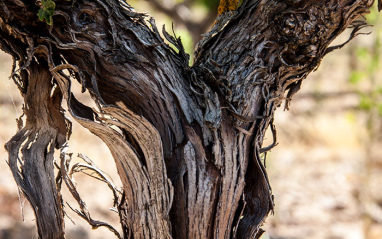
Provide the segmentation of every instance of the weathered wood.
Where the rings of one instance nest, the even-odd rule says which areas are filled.
[[[319,66],[321,59],[329,52],[328,45],[372,5],[372,0],[278,1],[245,0],[236,11],[222,14],[212,29],[198,45],[194,65],[188,66],[188,58],[179,39],[163,32],[164,36],[178,51],[168,46],[160,36],[153,19],[147,24],[144,15],[135,12],[126,4],[117,0],[75,1],[57,1],[53,27],[37,20],[38,7],[33,2],[17,0],[5,0],[0,3],[0,47],[11,55],[20,66],[13,74],[27,105],[35,101],[34,107],[26,107],[27,125],[6,145],[10,155],[9,161],[17,183],[34,207],[41,238],[64,238],[60,196],[54,185],[52,148],[43,156],[39,155],[49,147],[62,148],[71,129],[60,111],[61,100],[64,99],[73,118],[105,142],[111,151],[123,185],[124,195],[118,208],[125,238],[255,238],[261,235],[260,225],[273,207],[273,199],[265,168],[260,154],[271,148],[263,146],[264,133],[273,121],[274,112],[285,98],[288,104],[308,74]],[[72,80],[77,80],[100,107],[96,110],[80,103],[71,92]],[[37,209],[42,202],[52,206],[45,215]],[[41,182],[39,177],[47,178],[41,186],[24,186]],[[35,190],[43,190],[40,197],[33,196]],[[36,172],[32,177],[23,176],[28,172]],[[40,87],[44,94],[33,94]],[[56,88],[53,98],[47,93]],[[42,161],[47,165],[40,169]],[[357,25],[355,32],[363,26]]]
[[[34,73],[29,75],[28,80],[28,84],[23,95],[24,99],[24,105],[23,110],[26,117],[26,122],[23,128],[19,130],[15,136],[6,144],[6,148],[9,154],[9,165],[21,193],[31,204],[35,214],[38,230],[38,234],[40,238],[63,238],[64,234],[64,215],[62,209],[62,202],[61,196],[56,187],[53,162],[54,148],[57,148],[66,141],[67,127],[61,108],[61,92],[52,88],[51,80],[52,76],[48,68],[42,67],[35,62],[31,62],[26,70]]]

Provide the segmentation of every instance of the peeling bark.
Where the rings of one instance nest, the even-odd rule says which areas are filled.
[[[9,165],[21,193],[31,204],[36,216],[39,237],[44,238],[63,238],[64,234],[64,225],[61,194],[56,189],[53,160],[54,148],[58,148],[66,141],[67,127],[61,108],[61,92],[57,90],[52,91],[51,74],[47,68],[42,68],[34,61],[25,69],[33,73],[28,76],[28,85],[23,96],[25,101],[24,108],[24,113],[27,119],[24,127],[18,131],[16,135],[6,144],[6,148],[9,153]]]
[[[197,45],[195,63],[188,66],[188,58],[179,39],[163,30],[163,35],[177,50],[166,44],[158,32],[153,19],[148,22],[143,14],[137,13],[127,4],[116,0],[76,1],[57,1],[53,27],[37,20],[38,6],[33,1],[5,0],[0,3],[0,48],[13,56],[15,63],[12,76],[25,100],[26,125],[6,144],[9,155],[9,163],[17,184],[35,210],[40,238],[64,238],[63,212],[59,190],[54,181],[53,162],[54,148],[63,150],[70,135],[70,125],[60,107],[63,99],[67,104],[69,112],[75,120],[105,142],[112,154],[123,185],[123,197],[119,198],[119,209],[124,238],[258,238],[262,232],[260,228],[265,218],[273,208],[273,197],[261,154],[273,148],[263,146],[264,135],[269,125],[276,137],[273,121],[274,112],[285,98],[286,107],[309,73],[316,69],[324,56],[334,48],[327,48],[333,39],[351,25],[354,29],[351,39],[365,24],[355,20],[373,4],[372,0],[278,1],[245,0],[237,10],[220,15],[211,31]],[[74,79],[81,84],[83,91],[88,91],[99,107],[95,110],[79,102],[70,89]],[[66,164],[61,163],[61,177],[67,177]],[[60,159],[65,161],[65,151]]]

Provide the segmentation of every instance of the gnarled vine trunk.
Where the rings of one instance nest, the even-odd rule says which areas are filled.
[[[179,39],[163,31],[165,37],[175,49],[171,48],[161,37],[154,21],[135,11],[127,4],[117,0],[71,1],[57,0],[52,27],[38,20],[37,13],[40,7],[37,1],[17,0],[3,0],[0,4],[0,48],[12,55],[15,63],[12,76],[24,99],[25,124],[21,124],[18,132],[6,145],[9,155],[9,164],[19,188],[34,208],[40,238],[64,238],[63,208],[60,193],[61,181],[65,182],[82,209],[77,212],[94,226],[108,226],[118,236],[124,238],[256,238],[262,234],[260,227],[264,219],[273,208],[273,198],[262,155],[275,145],[263,146],[264,133],[270,126],[275,140],[276,133],[273,121],[274,111],[285,99],[286,107],[308,74],[317,68],[322,58],[334,48],[327,47],[346,27],[354,27],[352,38],[365,24],[354,19],[366,13],[374,0],[245,0],[237,10],[220,15],[212,30],[198,44],[193,65],[189,66],[189,59]],[[123,185],[123,193],[116,200],[123,230],[122,235],[106,224],[92,220],[68,175],[68,159],[66,142],[70,136],[71,126],[60,106],[64,101],[75,120],[105,142],[111,151]],[[97,111],[78,101],[71,90],[72,81],[78,81],[84,91],[88,91],[99,107]],[[56,164],[61,170],[55,179],[53,149],[61,149],[61,163]]]

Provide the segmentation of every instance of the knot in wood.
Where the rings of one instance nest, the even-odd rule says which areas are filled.
[[[96,22],[93,16],[92,16],[86,12],[83,12],[79,14],[78,18],[78,22],[83,25],[88,25],[92,23],[95,23]]]
[[[304,42],[311,41],[313,35],[314,37],[316,33],[316,29],[315,24],[311,21],[311,17],[305,13],[284,13],[279,17],[277,17],[277,21],[276,27],[278,31],[281,35],[281,40],[288,42]]]
[[[277,33],[278,37],[277,41],[282,45],[284,45],[282,50],[280,56],[284,64],[291,65],[305,65],[308,61],[317,56],[318,33],[317,22],[313,21],[317,18],[305,12],[284,12],[278,17],[276,17],[275,26],[275,32]]]

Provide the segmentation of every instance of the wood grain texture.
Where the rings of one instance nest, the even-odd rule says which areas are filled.
[[[10,165],[17,183],[35,210],[40,238],[64,238],[63,213],[58,189],[55,185],[53,171],[53,148],[62,149],[70,135],[70,123],[64,118],[60,103],[65,102],[72,117],[96,136],[102,139],[111,151],[123,185],[123,194],[118,200],[118,209],[121,220],[123,238],[258,238],[263,231],[259,228],[274,205],[272,193],[261,154],[272,148],[262,144],[265,132],[270,125],[275,132],[273,122],[274,111],[285,101],[289,102],[309,73],[316,69],[325,55],[330,51],[329,44],[349,26],[354,26],[355,32],[363,27],[353,20],[368,12],[373,0],[298,0],[276,1],[244,0],[232,14],[221,15],[221,24],[211,30],[198,45],[194,64],[189,66],[189,59],[179,39],[164,31],[163,35],[174,48],[167,45],[160,35],[153,19],[146,20],[144,15],[136,12],[124,2],[115,0],[77,1],[56,1],[56,10],[51,27],[37,20],[38,7],[33,1],[5,0],[0,3],[0,48],[12,55],[17,64],[12,77],[25,100],[26,124],[7,144]],[[71,85],[74,80],[80,83],[84,91],[88,91],[99,108],[94,109],[82,104],[72,92]],[[232,1],[226,7],[233,7]]]

